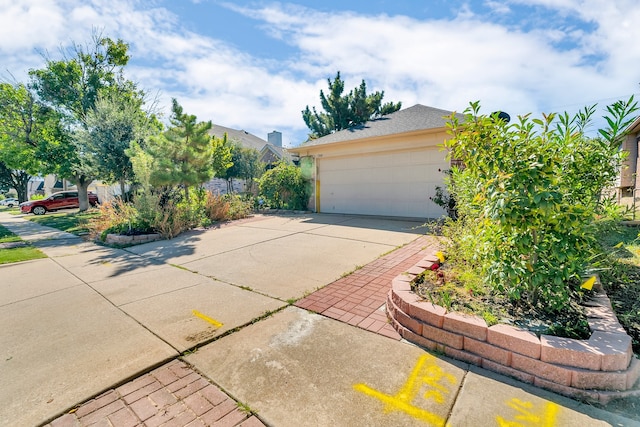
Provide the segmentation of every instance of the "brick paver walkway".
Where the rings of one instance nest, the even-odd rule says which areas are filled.
[[[431,253],[437,244],[437,240],[431,236],[422,236],[412,242],[370,263],[347,276],[341,278],[306,297],[298,301],[295,305],[379,334],[395,339],[400,340],[400,336],[388,322],[384,305],[393,278],[412,267],[425,256]]]
[[[264,425],[256,416],[241,411],[237,403],[205,378],[182,361],[176,359],[128,383],[104,393],[56,419],[44,427],[111,426],[119,427],[156,426],[196,427],[201,426],[229,426],[256,427]],[[401,338],[388,322],[384,305],[393,277],[407,270],[432,251],[437,242],[434,237],[422,236],[412,242],[383,256],[350,274],[298,301],[295,305],[397,340]]]
[[[109,426],[119,427],[154,426],[196,427],[203,426],[221,426],[264,427],[263,423],[257,418],[240,410],[236,402],[180,360],[174,360],[149,373],[119,387],[108,391],[80,406],[75,410],[56,419],[44,427]]]

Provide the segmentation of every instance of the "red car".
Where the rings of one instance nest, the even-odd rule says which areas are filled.
[[[79,206],[78,191],[63,191],[61,192],[54,193],[48,197],[40,200],[34,200],[21,203],[20,208],[22,213],[33,213],[36,215],[42,215],[49,211],[53,211],[61,209],[74,208],[78,208]],[[88,199],[91,206],[94,206],[98,204],[98,198],[96,194],[89,192],[88,195]]]

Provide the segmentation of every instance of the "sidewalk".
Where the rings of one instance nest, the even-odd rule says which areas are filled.
[[[218,425],[238,426],[363,425],[445,425],[453,426],[504,425],[520,426],[547,425],[586,427],[593,425],[635,426],[640,423],[443,357],[436,357],[415,346],[402,341],[386,321],[383,305],[391,278],[413,265],[436,243],[431,237],[423,236],[370,262],[297,301],[295,305],[245,325],[208,344],[184,351],[175,349],[176,343],[162,334],[148,343],[132,347],[145,354],[149,345],[163,345],[172,349],[169,355],[147,361],[147,367],[112,380],[110,386],[94,392],[95,398],[85,401],[49,423],[47,427],[91,425],[120,426],[195,426]],[[32,240],[60,262],[64,258],[67,265],[82,269],[67,259],[82,251],[81,263],[96,263],[91,254],[100,253],[99,263],[108,262],[102,249],[66,233],[60,234],[19,218],[7,220],[6,215],[0,215],[0,222]],[[78,294],[83,284],[98,289],[104,289],[70,276],[60,292]],[[133,277],[159,279],[158,274],[150,275],[144,267],[110,282],[115,285]],[[180,281],[199,276],[193,272],[181,271]],[[155,330],[144,322],[135,327],[142,333]],[[76,387],[70,377],[58,379],[65,387]],[[50,269],[52,264],[22,263],[32,270],[40,265]],[[103,306],[94,316],[102,310],[119,312],[116,306]],[[129,350],[123,347],[119,360],[123,363]],[[234,298],[246,298],[254,293],[244,289],[245,297],[232,294]],[[0,301],[0,322],[7,306]],[[121,250],[106,255],[124,257]],[[207,286],[221,286],[208,279]],[[171,298],[174,305],[182,303],[177,298]],[[190,284],[184,292],[197,289]],[[45,235],[56,240],[39,240]]]

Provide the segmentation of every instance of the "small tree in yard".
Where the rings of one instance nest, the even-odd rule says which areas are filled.
[[[465,120],[461,121],[452,114],[448,128],[452,138],[445,143],[452,158],[463,160],[464,168],[453,167],[449,191],[456,199],[460,223],[466,226],[456,227],[450,251],[462,253],[468,264],[476,266],[480,274],[493,289],[514,301],[544,308],[550,311],[560,310],[568,304],[572,293],[578,289],[583,274],[596,250],[594,221],[604,205],[603,191],[614,182],[621,163],[620,136],[630,122],[629,117],[637,108],[632,96],[627,102],[619,101],[608,108],[608,129],[600,131],[600,137],[590,138],[584,132],[596,107],[586,108],[575,116],[550,114],[534,120],[528,115],[519,117],[518,123],[508,124],[495,115],[479,115],[479,103],[473,103],[465,112]]]
[[[231,150],[231,158],[232,166],[227,169],[225,173],[219,176],[227,179],[227,192],[231,194],[233,187],[233,178],[244,179],[247,192],[252,192],[254,185],[254,181],[261,176],[265,169],[265,165],[260,160],[260,154],[258,150],[241,146],[238,142],[231,142],[230,146]]]
[[[154,187],[172,187],[180,184],[184,189],[185,200],[189,201],[189,187],[202,184],[213,177],[213,167],[212,158],[214,150],[214,146],[208,132],[212,126],[211,122],[197,122],[196,116],[184,113],[182,108],[174,98],[173,100],[171,122],[172,126],[164,133],[152,139],[148,148],[156,163],[150,177],[151,183]]]
[[[297,210],[302,210],[307,208],[309,194],[307,183],[302,176],[300,169],[292,164],[281,162],[275,167],[265,172],[260,179],[259,184],[260,193],[266,200],[269,205],[276,208],[281,208]]]

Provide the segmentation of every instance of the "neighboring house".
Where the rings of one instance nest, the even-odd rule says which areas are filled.
[[[618,194],[618,199],[619,203],[629,206],[634,206],[640,187],[640,159],[639,155],[640,133],[640,116],[627,128],[625,139],[623,140],[621,149],[630,153],[623,163],[620,173],[619,180],[617,184]]]
[[[446,158],[448,153],[441,149],[441,144],[449,137],[446,131],[447,118],[452,112],[418,104],[368,122],[362,125],[325,136],[288,150],[300,157],[300,164],[303,170],[310,170],[314,181],[313,192],[309,207],[317,212],[372,215],[417,218],[437,218],[446,213],[430,199],[435,195],[436,186],[443,186],[444,171],[450,169],[450,163]]]
[[[268,142],[244,130],[238,130],[214,124],[208,134],[223,139],[225,132],[229,141],[234,141],[246,148],[252,148],[256,150],[260,153],[260,160],[266,164],[267,169],[271,168],[274,164],[283,159],[291,160],[290,156],[282,146],[282,133],[275,131],[268,134]],[[227,181],[223,179],[214,177],[212,180],[205,184],[205,187],[211,191],[218,194],[223,194],[227,192]],[[246,187],[244,180],[240,179],[233,179],[233,192],[244,192]]]
[[[77,187],[71,182],[67,180],[59,179],[54,173],[46,176],[42,179],[37,179],[37,186],[34,185],[29,191],[29,196],[36,194],[48,196],[56,192],[68,190],[75,190]],[[88,190],[96,194],[101,203],[115,198],[121,196],[121,188],[119,184],[106,184],[99,181],[94,181],[89,185]],[[125,191],[129,191],[129,186],[127,183]]]

